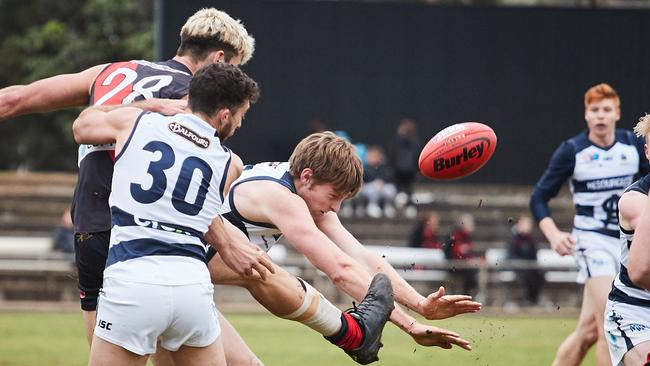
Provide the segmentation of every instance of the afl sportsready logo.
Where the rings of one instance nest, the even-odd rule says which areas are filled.
[[[209,139],[200,136],[193,131],[178,123],[173,122],[168,125],[170,131],[192,142],[196,145],[202,148],[207,148],[211,145]]]

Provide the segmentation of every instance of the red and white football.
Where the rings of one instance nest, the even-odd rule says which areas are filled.
[[[423,175],[434,180],[454,180],[470,175],[482,167],[488,161],[495,151],[497,140],[496,134],[489,126],[476,122],[466,122],[449,126],[436,134],[424,147],[419,158],[419,169]]]

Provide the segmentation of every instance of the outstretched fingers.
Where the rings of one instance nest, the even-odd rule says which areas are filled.
[[[452,344],[460,347],[468,351],[471,351],[472,349],[470,342],[458,336],[456,337],[449,336],[445,339],[450,345],[451,346]]]

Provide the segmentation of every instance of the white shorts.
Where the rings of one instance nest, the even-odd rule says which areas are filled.
[[[609,349],[611,359],[614,366],[623,365],[623,356],[630,350],[637,345],[643,342],[650,341],[650,309],[643,307],[608,300],[606,306],[604,324],[604,329]]]
[[[574,256],[576,260],[579,270],[578,276],[576,282],[581,283],[585,283],[587,279],[600,276],[615,277],[620,269],[620,240],[616,238],[611,237],[598,233],[579,230],[573,230],[572,235],[576,240],[576,247]]]
[[[156,340],[160,337],[162,347],[170,351],[176,351],[183,345],[195,347],[207,347],[217,339],[221,332],[213,299],[213,284],[207,283],[184,285],[160,285],[131,282],[112,278],[105,278],[100,292],[94,334],[100,338],[140,355],[152,354],[156,351]]]

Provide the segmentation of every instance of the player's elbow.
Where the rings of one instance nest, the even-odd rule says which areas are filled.
[[[0,94],[0,121],[18,115],[19,108],[24,98],[19,92],[9,92]]]
[[[542,196],[540,192],[535,191],[532,195],[529,202],[529,208],[534,218],[537,222],[541,221],[544,217],[549,216],[549,212],[547,202],[549,200]]]
[[[631,281],[635,284],[645,289],[650,289],[650,265],[645,265],[640,263],[630,262],[629,264],[628,273]]]
[[[72,126],[73,135],[76,142],[79,144],[89,143],[88,138],[88,133],[89,129],[87,125],[88,124],[84,111],[79,116],[74,122]]]

